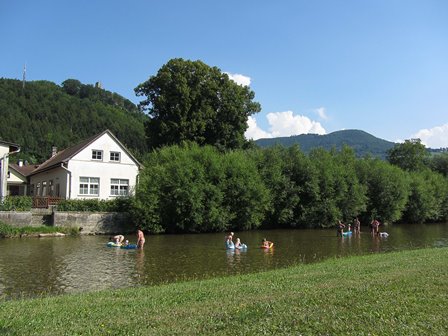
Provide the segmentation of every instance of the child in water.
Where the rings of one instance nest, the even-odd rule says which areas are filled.
[[[265,248],[269,248],[273,246],[273,243],[270,241],[266,240],[266,238],[263,238],[262,242],[262,246],[260,247]]]
[[[241,244],[240,238],[236,238],[236,241],[234,245],[236,249],[242,249],[247,248],[247,245],[242,243]]]

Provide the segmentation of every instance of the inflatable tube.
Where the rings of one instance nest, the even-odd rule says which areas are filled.
[[[129,245],[123,245],[119,247],[122,249],[137,249],[137,245],[135,244],[127,244]]]
[[[265,245],[260,246],[260,248],[265,249],[269,249],[273,247],[274,245],[274,243],[270,243],[269,246],[263,246]]]
[[[247,245],[246,244],[242,244],[239,246],[234,248],[239,249],[241,250],[242,249],[247,249]]]
[[[351,236],[352,235],[352,231],[346,231],[348,232],[343,232],[342,235],[345,236]]]
[[[121,247],[121,244],[118,244],[114,242],[108,242],[107,245],[109,247]]]
[[[379,232],[379,236],[382,237],[387,237],[390,235],[386,232]]]

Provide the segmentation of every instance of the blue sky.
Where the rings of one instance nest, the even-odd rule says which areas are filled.
[[[25,63],[27,80],[48,80],[59,84],[67,78],[75,78],[86,84],[100,81],[105,89],[116,92],[137,103],[140,99],[134,95],[133,89],[156,73],[161,66],[173,58],[200,60],[211,66],[216,66],[240,83],[250,85],[262,107],[262,111],[249,120],[247,136],[252,138],[283,136],[310,132],[323,134],[343,129],[362,129],[378,137],[393,141],[420,137],[428,147],[448,147],[448,0],[353,0],[276,1],[252,0],[200,1],[195,0],[133,1],[64,1],[20,1],[0,0],[0,77],[21,78]]]

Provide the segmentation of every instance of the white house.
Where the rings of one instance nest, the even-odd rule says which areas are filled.
[[[108,129],[74,146],[58,152],[53,148],[52,157],[28,174],[29,192],[30,196],[51,196],[69,199],[110,199],[131,194],[138,182],[139,171],[142,166],[125,147]]]
[[[9,173],[9,158],[11,154],[18,153],[20,150],[20,146],[16,144],[8,142],[2,141],[0,139],[0,202],[7,194],[7,189]]]

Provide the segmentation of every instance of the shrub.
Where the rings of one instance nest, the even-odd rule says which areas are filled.
[[[27,211],[31,210],[33,201],[32,202],[32,197],[28,196],[7,196],[7,198],[6,196],[1,204],[0,202],[0,211]]]
[[[64,200],[60,202],[57,206],[57,211],[67,211],[90,212],[125,212],[129,211],[129,207],[131,203],[131,199],[127,197],[120,197],[115,199],[109,200],[87,199]]]

